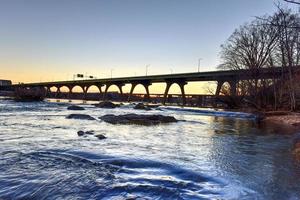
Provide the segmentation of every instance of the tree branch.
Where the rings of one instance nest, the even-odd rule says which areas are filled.
[[[286,2],[295,4],[300,5],[300,2],[297,2],[293,0],[282,0]]]

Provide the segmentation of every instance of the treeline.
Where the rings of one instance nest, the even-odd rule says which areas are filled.
[[[221,57],[222,63],[218,69],[250,69],[253,80],[248,80],[240,81],[237,86],[238,90],[238,96],[246,98],[242,100],[259,109],[273,109],[271,110],[284,109],[295,110],[300,108],[298,100],[300,100],[300,76],[294,73],[293,67],[300,65],[300,18],[299,13],[294,12],[290,9],[285,9],[278,6],[277,11],[272,15],[266,15],[261,17],[257,17],[252,21],[241,26],[229,37],[225,44],[221,45]],[[271,67],[281,67],[282,71],[286,71],[289,73],[283,73],[279,80],[277,76],[275,78],[261,81],[257,75],[258,70],[262,68],[269,68]],[[229,90],[229,86],[224,85],[221,92],[226,95]]]

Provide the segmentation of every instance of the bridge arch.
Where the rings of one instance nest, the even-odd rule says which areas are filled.
[[[173,84],[177,84],[179,86],[181,94],[182,100],[182,105],[184,106],[186,102],[185,91],[185,89],[184,88],[187,83],[187,82],[183,80],[179,80],[175,81],[171,80],[172,81],[167,81],[166,84],[167,82],[164,95],[163,104],[165,105],[167,101],[168,95],[170,88]]]
[[[68,87],[70,88],[69,92],[72,93],[82,93],[80,92],[84,93],[84,86],[80,85],[72,85]]]
[[[59,86],[60,93],[61,92],[70,92],[70,87],[66,86],[67,85],[61,85],[63,86]]]
[[[102,86],[104,85],[98,84],[100,85],[96,84],[91,85],[85,86],[85,96],[88,97],[95,98],[95,96],[92,96],[91,92],[92,93],[98,93],[99,97],[99,99],[101,99],[103,91],[102,90]]]
[[[56,91],[60,88],[56,86],[48,86],[48,87],[51,93],[52,92],[58,92]]]
[[[105,83],[105,88],[103,96],[103,100],[105,100],[107,97],[108,90],[112,87],[117,87],[117,90],[119,90],[119,92],[122,96],[123,94],[123,92],[122,87],[126,84],[120,83],[107,83],[106,85]]]
[[[138,87],[144,87],[146,94],[146,98],[148,101],[150,97],[149,86],[152,84],[148,82],[143,83],[137,82],[133,83],[131,83],[131,89],[128,97],[128,101],[131,101],[131,99],[135,89]]]
[[[102,93],[102,86],[104,85],[100,85],[95,84],[87,86],[86,87],[86,91],[87,93],[92,92],[98,92]]]

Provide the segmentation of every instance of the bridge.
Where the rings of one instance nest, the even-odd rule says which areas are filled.
[[[185,86],[188,82],[205,81],[216,81],[218,84],[214,95],[219,96],[222,85],[227,82],[230,87],[230,95],[235,96],[237,93],[237,83],[242,80],[267,79],[278,79],[289,72],[286,68],[278,67],[271,67],[269,68],[262,68],[258,70],[234,70],[214,71],[206,72],[186,73],[170,74],[160,75],[140,76],[130,77],[110,78],[86,80],[57,81],[55,82],[42,82],[34,83],[16,84],[12,85],[13,88],[18,87],[24,87],[28,88],[37,87],[45,87],[47,94],[50,92],[50,88],[55,87],[58,95],[61,91],[61,87],[67,87],[70,94],[75,86],[81,87],[85,97],[89,88],[92,86],[96,86],[102,96],[103,100],[105,100],[107,95],[108,89],[113,85],[117,86],[121,94],[123,94],[122,87],[126,84],[131,84],[131,87],[128,99],[129,102],[136,86],[140,84],[146,89],[146,97],[150,98],[149,86],[153,83],[166,83],[166,88],[165,88],[163,104],[166,103],[167,98],[170,87],[174,84],[176,84],[180,87],[183,106],[186,103]],[[291,70],[299,72],[300,70],[300,66],[294,66]],[[102,91],[101,87],[105,86],[105,90]]]

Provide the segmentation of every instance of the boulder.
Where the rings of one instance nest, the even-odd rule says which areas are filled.
[[[94,136],[96,137],[100,140],[106,139],[107,137],[101,134],[97,135]]]
[[[77,132],[78,136],[90,135],[94,135],[94,131],[79,131]]]
[[[86,131],[85,134],[92,135],[94,135],[94,131],[93,130],[91,131]]]
[[[72,106],[68,106],[67,109],[70,110],[86,110],[84,108],[76,105],[70,105]]]
[[[115,108],[120,106],[120,105],[112,103],[113,102],[107,101],[103,101],[105,102],[100,102],[99,104],[95,104],[96,107],[103,108]]]
[[[78,136],[82,136],[86,133],[83,131],[79,131],[77,132]]]
[[[90,120],[94,120],[96,119],[90,116],[91,115],[83,114],[71,114],[69,115],[65,118],[70,119],[75,119]]]
[[[149,106],[142,104],[144,103],[139,103],[135,105],[134,108],[134,109],[145,110],[151,110],[151,108],[147,107]]]
[[[168,123],[177,122],[178,120],[171,116],[157,115],[143,115],[133,114],[117,115],[109,114],[98,118],[110,124],[132,124],[149,126],[152,125],[156,125],[164,123]]]

